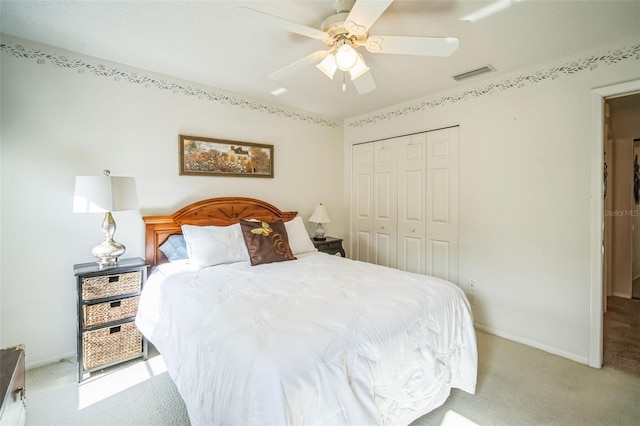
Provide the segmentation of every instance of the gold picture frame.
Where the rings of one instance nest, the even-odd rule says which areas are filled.
[[[234,141],[184,135],[179,135],[179,175],[216,176],[253,177],[274,178],[274,145]]]

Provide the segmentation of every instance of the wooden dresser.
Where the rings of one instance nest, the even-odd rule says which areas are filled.
[[[0,350],[0,397],[3,399],[0,407],[0,426],[21,426],[25,424],[26,417],[25,412],[25,357],[23,348],[19,346]]]

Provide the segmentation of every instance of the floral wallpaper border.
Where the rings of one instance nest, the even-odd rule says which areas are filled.
[[[99,77],[113,78],[114,81],[123,81],[144,86],[209,101],[302,121],[317,125],[335,128],[339,126],[337,121],[323,118],[244,98],[196,87],[177,81],[149,76],[142,73],[101,64],[90,63],[84,60],[66,55],[46,52],[41,49],[28,49],[21,43],[1,42],[0,51],[17,58],[32,60],[41,65],[49,63],[57,67],[75,70],[79,73],[90,73]],[[634,45],[607,52],[602,55],[594,55],[533,73],[523,74],[511,79],[491,83],[434,99],[423,101],[351,121],[347,120],[346,125],[350,127],[361,127],[438,107],[513,89],[550,80],[554,80],[560,77],[597,69],[601,65],[610,65],[631,59],[640,60],[640,42]]]
[[[505,91],[516,88],[521,88],[528,84],[534,84],[549,80],[554,80],[563,75],[570,75],[585,71],[591,71],[596,69],[601,65],[612,65],[630,59],[640,60],[640,44],[636,44],[629,47],[614,50],[602,55],[594,55],[586,58],[550,68],[530,74],[520,75],[514,78],[488,84],[453,94],[443,96],[432,100],[428,100],[373,115],[346,123],[350,127],[360,127],[377,123],[384,120],[390,120],[402,116],[470,99]]]
[[[25,47],[26,43],[1,42],[0,47],[0,52],[5,53],[17,58],[32,60],[41,65],[51,64],[57,67],[74,70],[81,74],[89,73],[99,77],[111,78],[117,82],[122,81],[164,91],[170,91],[175,94],[179,94],[222,104],[233,106],[306,122],[317,125],[336,128],[339,122],[323,118],[244,98],[196,87],[178,81],[173,81],[169,76],[165,79],[149,76],[142,73],[99,63],[91,63],[79,58],[74,58],[69,55],[47,52],[41,49],[33,49]]]

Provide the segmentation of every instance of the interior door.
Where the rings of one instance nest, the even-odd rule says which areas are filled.
[[[426,133],[427,145],[426,180],[426,204],[427,208],[426,217],[426,274],[448,280],[457,284],[459,269],[459,174],[459,127],[454,127]]]
[[[369,144],[354,145],[352,151],[352,231],[353,229],[351,249],[352,258],[361,261],[374,263],[374,259],[372,255],[373,239],[373,167],[374,161],[373,144]]]

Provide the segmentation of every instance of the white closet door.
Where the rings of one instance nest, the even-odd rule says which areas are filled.
[[[459,127],[454,127],[427,133],[427,175],[426,202],[427,210],[426,233],[427,237],[426,248],[426,274],[458,283],[459,221]]]
[[[426,168],[426,134],[422,133],[398,138],[396,142],[399,150],[398,161],[398,215],[397,238],[398,243],[397,256],[397,269],[424,274],[426,270],[425,262],[426,206],[425,178]]]
[[[372,256],[373,250],[373,173],[374,155],[373,144],[369,144],[354,145],[352,151],[352,229],[351,258],[366,262],[374,263],[376,259]]]
[[[373,263],[396,268],[396,253],[397,241],[396,237],[397,215],[397,147],[394,139],[374,142],[374,183],[373,204],[374,208],[373,227]]]

